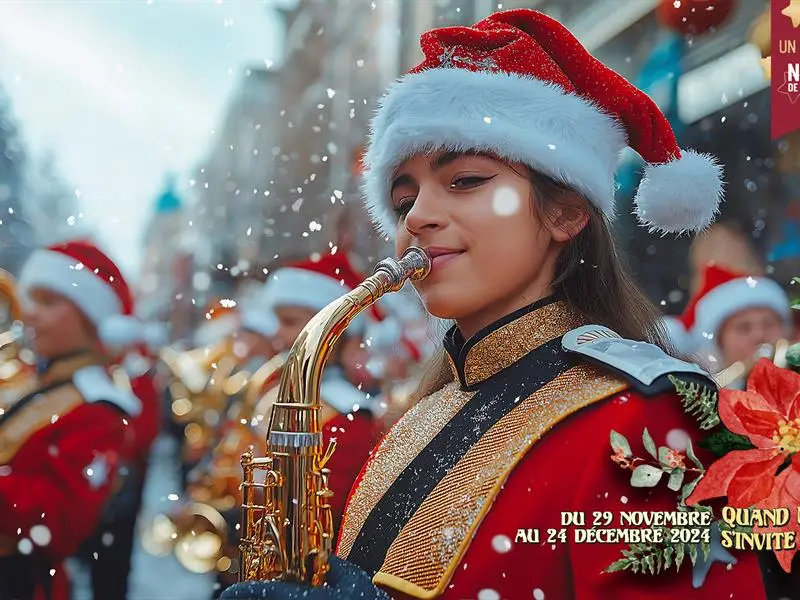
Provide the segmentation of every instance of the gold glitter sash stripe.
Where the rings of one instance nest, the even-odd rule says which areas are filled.
[[[417,598],[434,598],[443,593],[476,531],[510,473],[531,447],[552,427],[578,410],[626,389],[629,383],[617,377],[606,375],[602,369],[589,365],[579,365],[558,376],[522,402],[487,431],[427,497],[391,545],[381,569],[373,578],[374,583]],[[382,465],[376,460],[376,469]]]
[[[346,509],[336,555],[346,559],[369,514],[387,491],[395,480],[410,463],[461,409],[475,393],[460,391],[458,382],[451,382],[438,391],[424,398],[413,407],[395,424],[376,449],[351,497]]]
[[[526,355],[545,344],[584,324],[580,316],[564,301],[557,301],[520,317],[502,326],[479,341],[467,351],[464,367],[464,375],[467,386],[475,385],[517,362]]]
[[[37,432],[72,410],[85,401],[76,388],[70,384],[65,384],[31,399],[29,403],[21,407],[18,412],[3,421],[0,431],[0,464],[8,464],[28,439]]]

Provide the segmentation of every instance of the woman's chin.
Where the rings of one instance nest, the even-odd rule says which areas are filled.
[[[457,320],[465,315],[470,314],[470,310],[465,304],[466,296],[463,289],[440,289],[446,286],[436,286],[428,290],[420,291],[420,296],[427,311],[433,316],[440,319],[451,320]]]

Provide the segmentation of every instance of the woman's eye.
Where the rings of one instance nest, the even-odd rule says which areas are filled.
[[[476,187],[494,178],[494,176],[487,177],[475,176],[463,176],[465,177],[456,178],[450,185],[450,189],[454,189],[458,190],[463,189],[468,189]]]
[[[398,219],[404,217],[411,209],[413,205],[414,201],[413,197],[402,198],[397,204],[394,205],[393,210],[394,213]]]

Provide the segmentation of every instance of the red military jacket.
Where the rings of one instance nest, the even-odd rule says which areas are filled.
[[[130,419],[140,413],[140,403],[135,396],[114,386],[100,357],[86,353],[54,361],[41,376],[35,388],[21,397],[5,398],[0,417],[0,572],[4,580],[9,575],[14,581],[26,576],[34,576],[38,599],[46,588],[52,589],[52,600],[60,600],[69,596],[68,585],[60,561],[75,552],[80,544],[94,532],[106,502],[112,492],[118,461],[128,452]],[[32,569],[27,572],[1,573],[5,570]]]
[[[330,366],[324,371],[320,394],[325,403],[321,416],[323,431],[323,442],[326,448],[331,439],[336,439],[336,450],[326,465],[330,471],[329,486],[334,495],[330,500],[333,516],[334,530],[338,532],[350,491],[360,472],[380,438],[381,424],[376,417],[378,398],[369,396],[351,384],[338,367]]]
[[[664,368],[670,364],[682,378],[701,380],[696,368],[666,356],[656,346],[626,342],[602,326],[585,326],[564,301],[549,298],[509,315],[465,341],[454,327],[444,339],[455,381],[419,401],[386,435],[360,474],[349,499],[336,553],[361,567],[395,598],[427,598],[496,600],[521,598],[590,600],[677,599],[764,599],[765,595],[756,555],[739,553],[735,567],[713,563],[701,588],[692,587],[692,564],[687,557],[679,572],[669,569],[659,575],[602,572],[621,556],[625,543],[578,543],[576,529],[589,529],[594,525],[620,529],[621,511],[675,511],[679,497],[663,483],[654,488],[633,488],[630,473],[611,460],[610,430],[626,435],[636,456],[647,456],[641,441],[646,426],[659,447],[689,437],[700,440],[694,421],[685,414]],[[563,514],[571,512],[585,515],[586,527],[562,526]],[[625,366],[624,353],[642,357]]]

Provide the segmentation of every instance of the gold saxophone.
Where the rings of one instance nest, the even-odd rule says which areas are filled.
[[[250,449],[240,456],[243,473],[239,581],[276,580],[302,582],[316,586],[324,584],[328,568],[328,558],[333,550],[333,524],[329,500],[332,494],[328,486],[329,469],[324,468],[336,448],[333,440],[324,451],[319,416],[321,405],[319,394],[322,369],[333,347],[352,319],[386,293],[400,290],[407,279],[418,280],[428,275],[431,261],[423,250],[411,246],[399,260],[385,259],[377,265],[373,274],[351,291],[327,306],[311,319],[295,341],[288,355],[281,377],[277,400],[273,405],[266,441],[265,457],[255,458]],[[263,476],[263,482],[256,480],[256,472]]]
[[[176,512],[157,514],[142,530],[141,537],[143,545],[152,555],[165,556],[173,553],[180,564],[190,572],[205,573],[216,570],[223,573],[238,568],[235,550],[229,552],[230,530],[223,514],[241,502],[239,488],[239,457],[243,449],[258,443],[252,424],[254,413],[264,389],[277,379],[285,362],[285,355],[275,355],[249,377],[244,390],[235,401],[227,417],[226,427],[220,439],[216,440],[209,463],[195,470],[195,479],[186,490],[190,501]]]

